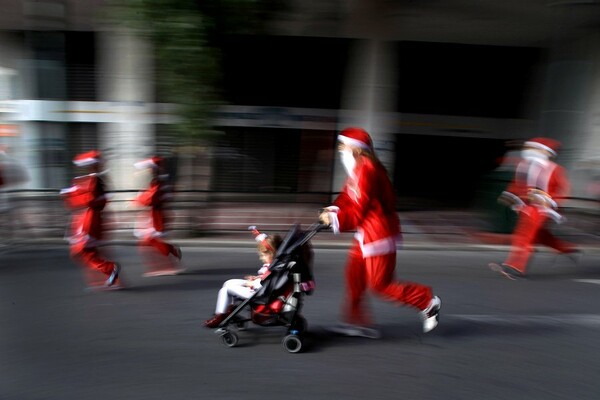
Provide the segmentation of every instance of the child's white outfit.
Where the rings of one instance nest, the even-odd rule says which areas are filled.
[[[250,281],[246,279],[233,279],[227,280],[219,291],[215,310],[215,314],[222,314],[226,313],[228,306],[232,304],[236,298],[239,299],[248,299],[257,291],[262,287],[261,282],[270,274],[269,265],[271,264],[264,264],[258,271],[258,275],[256,279]]]

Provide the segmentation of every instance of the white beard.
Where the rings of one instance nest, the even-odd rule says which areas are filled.
[[[351,150],[343,150],[345,151],[340,151],[340,155],[342,164],[348,176],[353,176],[353,171],[356,164],[356,161]]]
[[[535,150],[527,149],[528,150],[523,150],[521,153],[521,157],[529,161],[538,161],[543,163],[549,160],[548,156],[540,152]]]

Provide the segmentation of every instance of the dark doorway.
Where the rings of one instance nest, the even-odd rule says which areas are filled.
[[[488,139],[461,137],[451,137],[424,135],[398,135],[396,142],[396,157],[394,179],[394,185],[399,201],[399,208],[412,208],[416,209],[435,208],[459,208],[471,206],[484,177],[497,167],[498,161],[505,152],[505,141],[500,139]]]

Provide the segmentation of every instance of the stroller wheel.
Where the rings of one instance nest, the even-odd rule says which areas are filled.
[[[293,334],[288,334],[290,335],[285,336],[282,341],[283,347],[290,353],[296,353],[300,352],[303,346],[303,343],[301,338],[297,335]]]
[[[224,345],[228,347],[235,347],[237,344],[239,339],[237,335],[235,333],[227,331],[221,335],[221,340]]]

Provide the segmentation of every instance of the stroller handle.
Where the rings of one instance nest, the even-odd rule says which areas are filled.
[[[308,227],[305,232],[305,235],[299,242],[295,243],[294,247],[303,245],[307,242],[319,232],[325,229],[329,229],[329,225],[323,224],[319,222],[317,222]]]
[[[310,225],[307,231],[315,231],[315,233],[316,233],[329,228],[330,226],[326,224],[324,224],[320,222],[313,223],[315,224]]]

